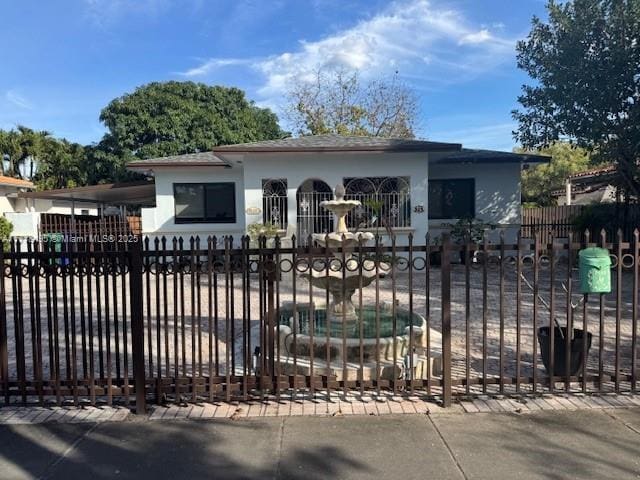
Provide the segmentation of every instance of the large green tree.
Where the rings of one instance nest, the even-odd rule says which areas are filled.
[[[81,145],[52,137],[48,131],[37,131],[24,126],[18,126],[14,129],[6,131],[0,130],[0,157],[8,162],[8,167],[3,169],[3,174],[19,178],[32,180],[40,188],[58,188],[71,187],[84,184],[87,179],[84,149]]]
[[[68,188],[85,185],[87,184],[87,166],[86,162],[85,149],[82,145],[70,142],[65,139],[57,140],[52,144],[52,148],[45,152],[39,165],[34,177],[34,181],[39,189],[49,189]]]
[[[575,147],[566,142],[556,142],[549,146],[531,153],[552,156],[550,163],[537,165],[524,171],[522,175],[522,201],[540,206],[549,206],[555,203],[552,192],[565,188],[565,181],[568,176],[589,169],[592,165],[588,151],[579,147]],[[516,149],[520,153],[529,153],[524,149]]]
[[[260,108],[246,98],[243,91],[236,88],[212,86],[190,82],[149,83],[112,101],[102,111],[100,117],[108,130],[99,143],[84,147],[66,140],[53,138],[48,131],[37,131],[23,126],[7,131],[0,130],[0,157],[10,162],[5,174],[17,177],[33,179],[39,188],[59,188],[129,180],[140,176],[126,170],[126,163],[136,158],[149,158],[205,151],[219,145],[281,138],[288,134],[280,129],[277,117],[268,109]],[[29,171],[32,164],[37,170]]]
[[[518,99],[523,109],[512,112],[519,125],[515,135],[525,148],[544,148],[561,138],[591,151],[595,159],[616,163],[618,169],[620,186],[633,198],[640,199],[640,172],[638,164],[640,156],[640,0],[577,0],[562,2],[550,0],[547,5],[548,22],[534,17],[531,31],[526,39],[517,43],[518,66],[529,74],[535,83],[523,86],[523,93]]]
[[[171,81],[167,82],[154,82],[138,88],[133,92],[113,100],[101,112],[100,119],[109,130],[96,148],[103,154],[102,158],[98,155],[97,161],[105,162],[110,158],[119,160],[115,170],[120,171],[123,164],[131,157],[150,158],[204,151],[219,145],[280,138],[286,135],[279,127],[277,117],[269,110],[258,107],[246,98],[242,90],[230,87],[210,86],[200,83]]]

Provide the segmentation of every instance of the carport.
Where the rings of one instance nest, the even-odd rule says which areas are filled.
[[[70,204],[70,214],[58,213],[41,213],[39,221],[39,235],[57,233],[76,235],[99,234],[140,234],[140,221],[139,208],[155,206],[155,186],[153,182],[143,181],[115,183],[60,189],[17,193],[19,198],[48,200]],[[77,210],[89,204],[97,207],[98,215],[87,215],[79,214]]]

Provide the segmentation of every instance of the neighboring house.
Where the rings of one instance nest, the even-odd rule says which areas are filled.
[[[40,217],[42,213],[52,213],[70,215],[73,208],[71,202],[42,198],[29,198],[24,195],[36,189],[31,181],[0,175],[0,214],[6,217],[13,224],[12,237],[37,237],[40,223]],[[97,214],[96,204],[84,205],[77,210],[77,214]]]
[[[252,223],[275,223],[286,237],[296,236],[304,242],[309,234],[326,232],[332,230],[332,218],[319,204],[331,197],[336,184],[344,183],[347,198],[362,200],[363,204],[348,217],[350,228],[393,230],[401,243],[406,242],[408,233],[413,233],[416,242],[423,242],[428,230],[463,217],[473,217],[516,230],[520,223],[520,179],[522,164],[548,162],[549,157],[504,152],[463,149],[460,144],[418,140],[321,135],[216,147],[210,152],[134,161],[128,164],[129,169],[155,176],[156,207],[142,210],[142,229],[144,234],[174,236],[243,235]]]
[[[614,186],[616,174],[616,167],[613,165],[607,165],[571,175],[566,180],[565,189],[556,191],[552,194],[557,200],[557,205],[583,205],[603,203],[613,203],[622,199],[617,199],[617,188]]]
[[[25,208],[26,204],[24,200],[17,198],[17,193],[31,190],[35,188],[32,182],[20,179],[2,175],[0,175],[0,213],[13,212],[18,211]]]

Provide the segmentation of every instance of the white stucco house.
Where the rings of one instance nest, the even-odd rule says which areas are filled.
[[[339,183],[344,183],[347,197],[361,200],[364,204],[347,219],[352,228],[371,229],[382,226],[381,233],[392,230],[403,243],[411,231],[417,240],[446,222],[454,222],[459,218],[473,217],[514,231],[520,225],[520,178],[523,164],[546,162],[549,157],[494,151],[464,149],[461,144],[418,140],[320,135],[215,147],[212,151],[185,155],[134,161],[128,164],[129,169],[155,177],[156,207],[142,209],[142,232],[148,236],[243,235],[252,223],[275,223],[287,239],[294,235],[303,240],[310,234],[330,231],[333,219],[318,204],[332,197],[332,190]]]

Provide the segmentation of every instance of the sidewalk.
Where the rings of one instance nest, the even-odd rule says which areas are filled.
[[[210,419],[305,416],[330,416],[412,414],[427,414],[431,415],[459,413],[529,413],[539,411],[567,411],[640,407],[640,394],[615,394],[587,395],[576,393],[570,395],[558,394],[549,394],[511,398],[504,396],[481,395],[475,398],[454,402],[451,407],[445,409],[437,403],[416,395],[399,396],[383,392],[380,396],[333,392],[328,402],[326,394],[318,394],[313,397],[300,393],[294,398],[283,395],[280,400],[238,402],[232,403],[191,403],[158,405],[148,404],[148,413],[142,417],[153,421],[179,419]],[[81,423],[93,423],[125,421],[134,415],[124,406],[108,407],[104,405],[95,408],[84,402],[79,409],[70,405],[62,407],[18,406],[0,407],[0,424]]]
[[[133,479],[153,478],[226,479],[254,478],[301,479],[487,479],[640,478],[640,407],[629,407],[549,411],[541,410],[522,413],[465,413],[462,409],[416,414],[299,416],[196,420],[185,418],[179,420],[149,421],[149,417],[120,414],[121,421],[45,423],[0,425],[0,476],[4,479],[41,478],[45,479],[104,478]]]

